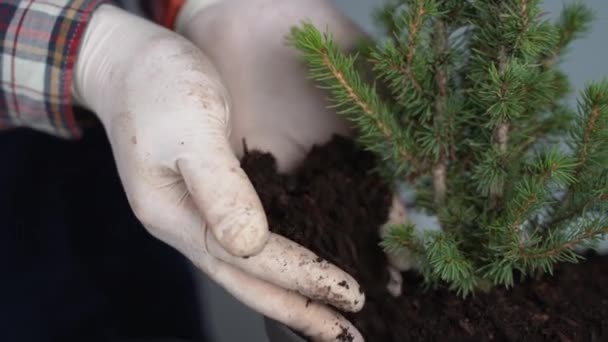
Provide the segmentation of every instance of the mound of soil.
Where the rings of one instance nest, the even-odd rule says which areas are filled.
[[[357,279],[366,295],[366,304],[361,312],[344,314],[362,333],[368,342],[419,341],[608,341],[608,257],[593,256],[579,265],[566,264],[558,267],[555,276],[537,280],[528,280],[509,290],[498,288],[488,293],[479,293],[464,300],[444,288],[425,291],[418,276],[412,273],[404,273],[404,291],[402,297],[394,298],[385,290],[388,280],[387,261],[379,244],[378,228],[387,220],[391,197],[390,187],[370,171],[375,165],[374,156],[358,148],[352,141],[336,136],[332,141],[323,146],[313,148],[299,170],[289,176],[277,173],[275,159],[269,154],[254,151],[246,154],[241,163],[259,194],[267,214],[271,230],[304,246],[343,269]],[[349,341],[349,335],[343,334],[338,340]]]

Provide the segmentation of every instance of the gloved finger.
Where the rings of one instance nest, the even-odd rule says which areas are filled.
[[[184,179],[190,195],[202,214],[208,226],[223,248],[233,255],[240,256],[248,256],[256,254],[262,249],[268,238],[269,234],[265,213],[256,192],[225,139],[218,137],[219,142],[205,147],[200,153],[200,157],[184,157],[179,159],[177,163],[180,173]]]
[[[312,301],[296,293],[284,289],[247,274],[220,260],[215,259],[214,272],[209,275],[217,282],[240,301],[254,310],[264,315],[284,324],[308,337],[313,341],[353,341],[360,342],[364,341],[359,331],[341,315],[324,305]]]
[[[276,234],[271,234],[267,243],[261,252],[254,256],[247,258],[236,257],[224,251],[212,235],[207,235],[207,247],[210,254],[230,264],[251,275],[283,288],[297,292],[306,297],[320,302],[327,303],[345,311],[359,311],[363,306],[365,297],[357,281],[345,272],[307,249],[290,240]]]
[[[172,186],[172,196],[159,196],[152,192],[148,199],[150,204],[145,206],[144,224],[150,233],[177,249],[189,259],[200,269],[206,273],[239,300],[253,309],[298,331],[316,341],[335,341],[337,336],[352,336],[354,341],[363,341],[359,332],[343,317],[327,307],[312,301],[294,292],[289,291],[248,274],[210,255],[207,249],[208,242],[213,235],[204,228],[206,224],[198,213],[197,207],[189,196],[182,196],[187,190],[184,184],[179,181]]]

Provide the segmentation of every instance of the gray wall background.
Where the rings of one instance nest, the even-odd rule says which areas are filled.
[[[201,300],[206,319],[203,323],[214,342],[233,342],[237,341],[266,342],[262,317],[238,302],[218,286],[207,279],[204,275],[200,275],[201,293]],[[573,44],[566,60],[562,65],[566,72],[571,76],[573,84],[577,90],[581,90],[588,81],[598,80],[608,75],[608,2],[603,0],[582,0],[595,10],[596,18],[592,32],[584,39]],[[383,0],[333,0],[343,10],[345,14],[351,17],[367,31],[376,35],[380,32],[375,29],[370,16],[372,10],[382,4]],[[561,7],[570,0],[545,0],[544,5],[550,16],[555,17],[559,14]],[[571,103],[575,103],[573,98]]]

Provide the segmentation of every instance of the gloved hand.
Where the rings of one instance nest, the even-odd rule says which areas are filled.
[[[167,30],[109,5],[102,5],[95,12],[86,30],[76,63],[73,84],[74,100],[98,115],[108,135],[122,182],[132,208],[139,219],[150,233],[174,247],[241,301],[263,314],[282,322],[316,340],[334,340],[346,327],[358,342],[363,339],[353,326],[324,303],[349,311],[359,310],[365,301],[357,283],[352,277],[327,262],[316,262],[316,255],[291,241],[268,232],[266,219],[258,198],[232,151],[228,138],[233,114],[248,112],[247,108],[231,109],[230,100],[218,73],[205,54],[185,39]],[[257,101],[267,100],[266,109],[274,110],[276,95],[269,94]],[[262,109],[261,102],[250,111]],[[345,280],[349,286],[336,286]]]
[[[243,153],[243,138],[247,143],[247,148],[271,152],[277,159],[280,170],[289,171],[304,158],[312,145],[325,143],[335,134],[350,135],[348,124],[333,111],[326,100],[327,95],[309,79],[309,72],[295,48],[287,45],[285,39],[293,26],[309,21],[322,30],[330,32],[338,45],[346,51],[353,48],[360,39],[368,38],[360,28],[345,16],[327,0],[188,0],[177,18],[176,29],[204,51],[218,69],[232,97],[232,146],[239,156]],[[412,267],[412,258],[406,250],[388,254],[390,278],[387,288],[393,296],[401,295],[402,282],[401,271]],[[384,236],[391,225],[406,222],[405,208],[395,196],[388,223],[379,229],[379,235]]]
[[[288,171],[304,158],[312,145],[325,143],[336,133],[345,135],[349,133],[347,123],[330,108],[326,93],[319,89],[309,78],[309,72],[298,51],[287,44],[286,39],[292,28],[306,20],[323,30],[331,32],[339,46],[346,50],[351,49],[364,35],[360,28],[337,10],[329,0],[188,0],[177,17],[176,30],[198,46],[211,60],[218,70],[232,98],[232,133],[230,138],[233,148],[240,157],[243,152],[242,139],[246,140],[248,148],[271,152],[276,157],[280,171]]]

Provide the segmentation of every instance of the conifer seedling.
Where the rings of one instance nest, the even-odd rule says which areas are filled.
[[[590,82],[579,96],[578,108],[570,108],[566,100],[571,91],[568,78],[560,69],[560,62],[570,44],[589,30],[593,12],[578,1],[566,4],[558,21],[550,21],[542,11],[540,0],[393,0],[376,14],[388,33],[387,39],[368,42],[355,53],[342,53],[330,35],[308,23],[293,29],[289,41],[302,55],[309,67],[311,77],[326,90],[336,110],[354,124],[359,145],[378,155],[378,171],[390,182],[405,182],[415,189],[416,207],[437,216],[442,230],[418,234],[414,224],[394,226],[381,244],[389,252],[407,249],[415,258],[428,285],[443,283],[463,296],[493,286],[511,286],[522,277],[550,273],[558,262],[578,262],[583,257],[574,250],[583,245],[592,246],[608,232],[608,81]],[[358,67],[362,64],[371,66],[373,80],[366,81]]]

